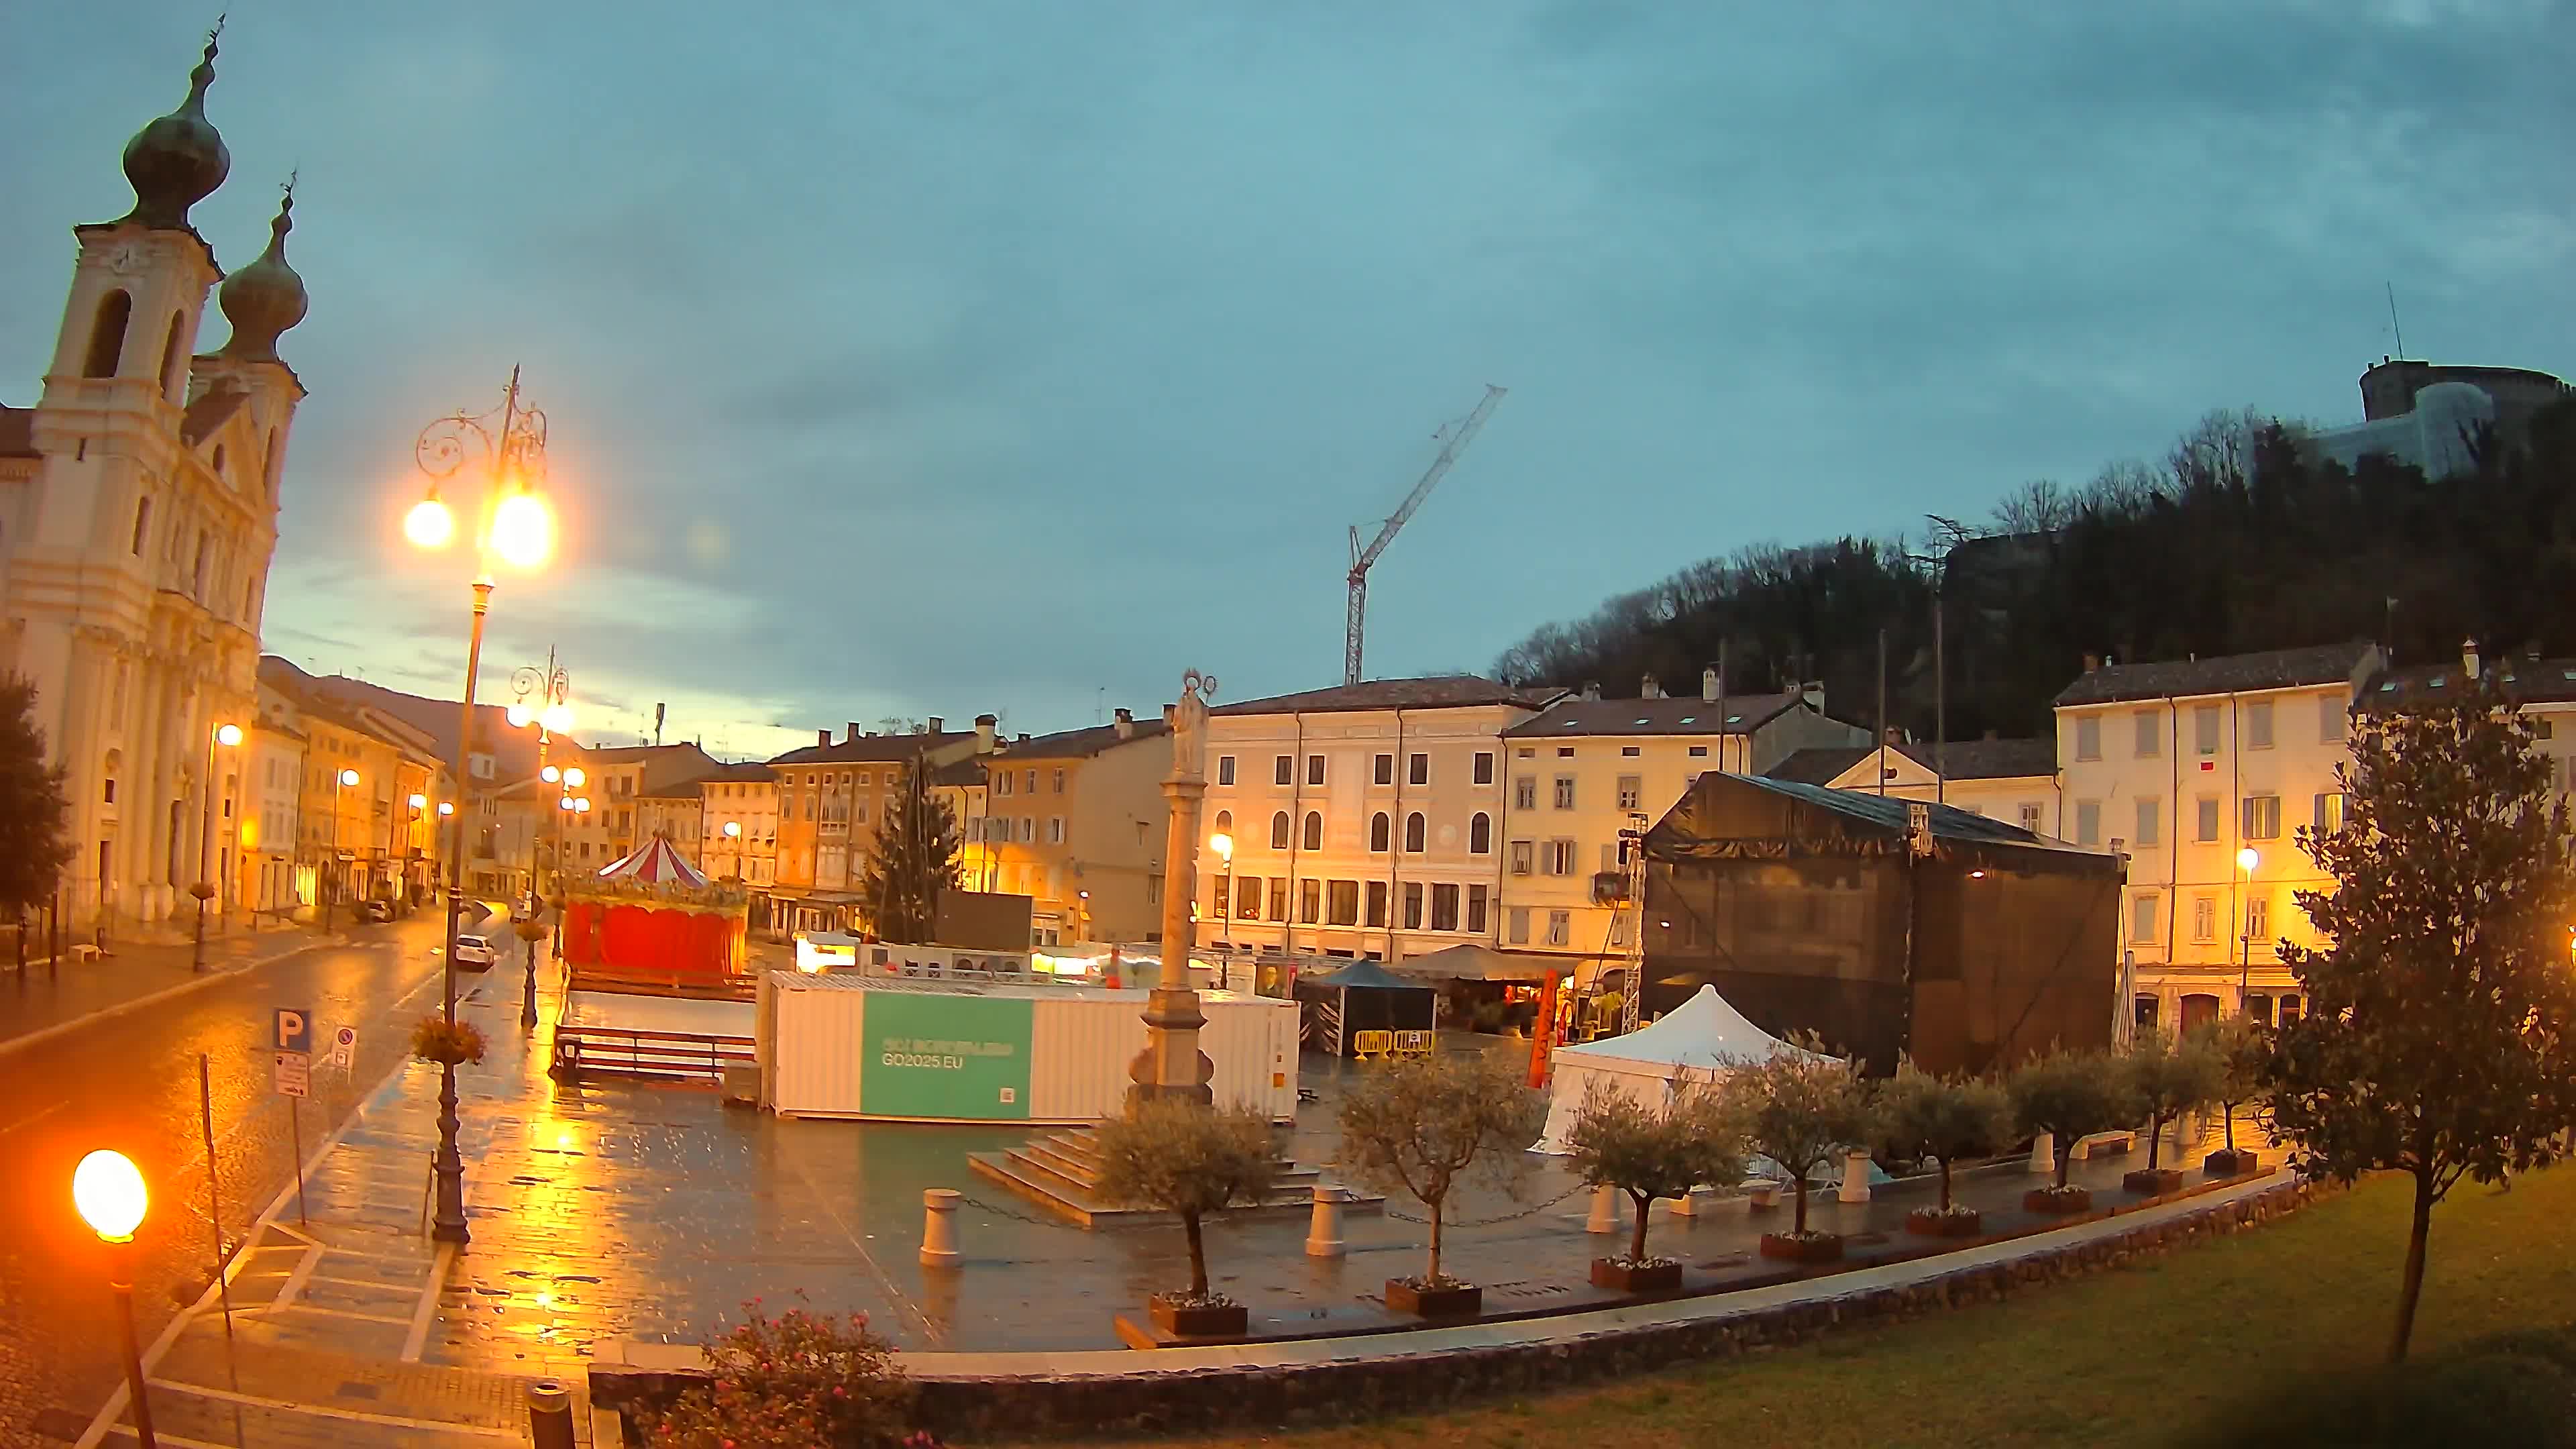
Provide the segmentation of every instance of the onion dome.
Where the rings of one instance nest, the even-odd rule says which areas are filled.
[[[218,132],[205,115],[203,100],[215,74],[216,36],[210,32],[200,64],[192,70],[190,93],[177,109],[150,122],[129,141],[123,152],[123,169],[136,194],[136,207],[122,220],[157,229],[188,229],[188,208],[214,191],[228,175],[230,156]]]
[[[218,302],[233,331],[221,355],[248,360],[275,361],[277,338],[305,318],[309,300],[302,280],[285,259],[285,241],[291,228],[292,190],[291,180],[271,225],[272,241],[255,262],[229,274],[219,287]]]

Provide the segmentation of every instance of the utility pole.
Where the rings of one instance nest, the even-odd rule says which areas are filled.
[[[1883,626],[1877,634],[1876,731],[1877,793],[1883,797],[1888,769],[1885,758],[1887,750],[1886,667],[1887,632]]]

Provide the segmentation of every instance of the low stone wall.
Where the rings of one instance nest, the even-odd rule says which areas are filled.
[[[1690,1320],[1608,1329],[1553,1341],[1457,1349],[1408,1349],[1409,1335],[1384,1336],[1382,1355],[1330,1362],[1157,1371],[1154,1354],[1137,1353],[1136,1373],[1116,1375],[1032,1375],[918,1381],[921,1425],[949,1438],[978,1439],[1225,1430],[1372,1418],[1483,1403],[1624,1376],[1687,1361],[1722,1358],[1808,1341],[1840,1326],[1897,1321],[1950,1307],[2004,1299],[2016,1291],[2104,1269],[2267,1222],[2308,1202],[2315,1190],[2286,1174],[2276,1186],[2167,1219],[1995,1262],[1964,1265],[1909,1285],[1834,1292],[1834,1277],[1815,1278],[1816,1298]],[[598,1367],[590,1374],[593,1401],[620,1409],[665,1402],[695,1375]]]

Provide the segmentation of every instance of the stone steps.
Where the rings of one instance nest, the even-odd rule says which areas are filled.
[[[972,1171],[1061,1217],[1088,1227],[1168,1225],[1177,1221],[1175,1215],[1157,1210],[1124,1207],[1104,1201],[1097,1190],[1098,1154],[1086,1130],[1051,1134],[1002,1151],[968,1154]],[[1259,1203],[1227,1210],[1228,1214],[1290,1215],[1311,1210],[1313,1189],[1323,1181],[1320,1170],[1282,1158],[1277,1163],[1277,1178]],[[1373,1212],[1382,1210],[1383,1198],[1346,1189],[1345,1211]]]

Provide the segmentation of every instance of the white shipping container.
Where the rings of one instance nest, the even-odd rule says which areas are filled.
[[[1145,1047],[1147,990],[1052,986],[991,986],[774,971],[760,981],[758,1045],[765,1103],[781,1115],[916,1120],[1049,1123],[1092,1122],[1119,1112],[1128,1087],[1130,1063]],[[1200,1047],[1214,1065],[1213,1094],[1219,1105],[1250,1105],[1277,1121],[1293,1120],[1297,1098],[1298,1007],[1289,1001],[1215,991],[1201,995]],[[939,997],[1029,1002],[1025,1075],[1009,1060],[1011,1043],[953,1042],[912,1037],[869,1036],[868,1003],[898,994],[909,998],[901,1014],[913,1032],[942,1017]],[[870,1105],[865,1092],[873,1051],[889,1099]],[[974,1008],[960,1006],[961,1032],[973,1038]]]

